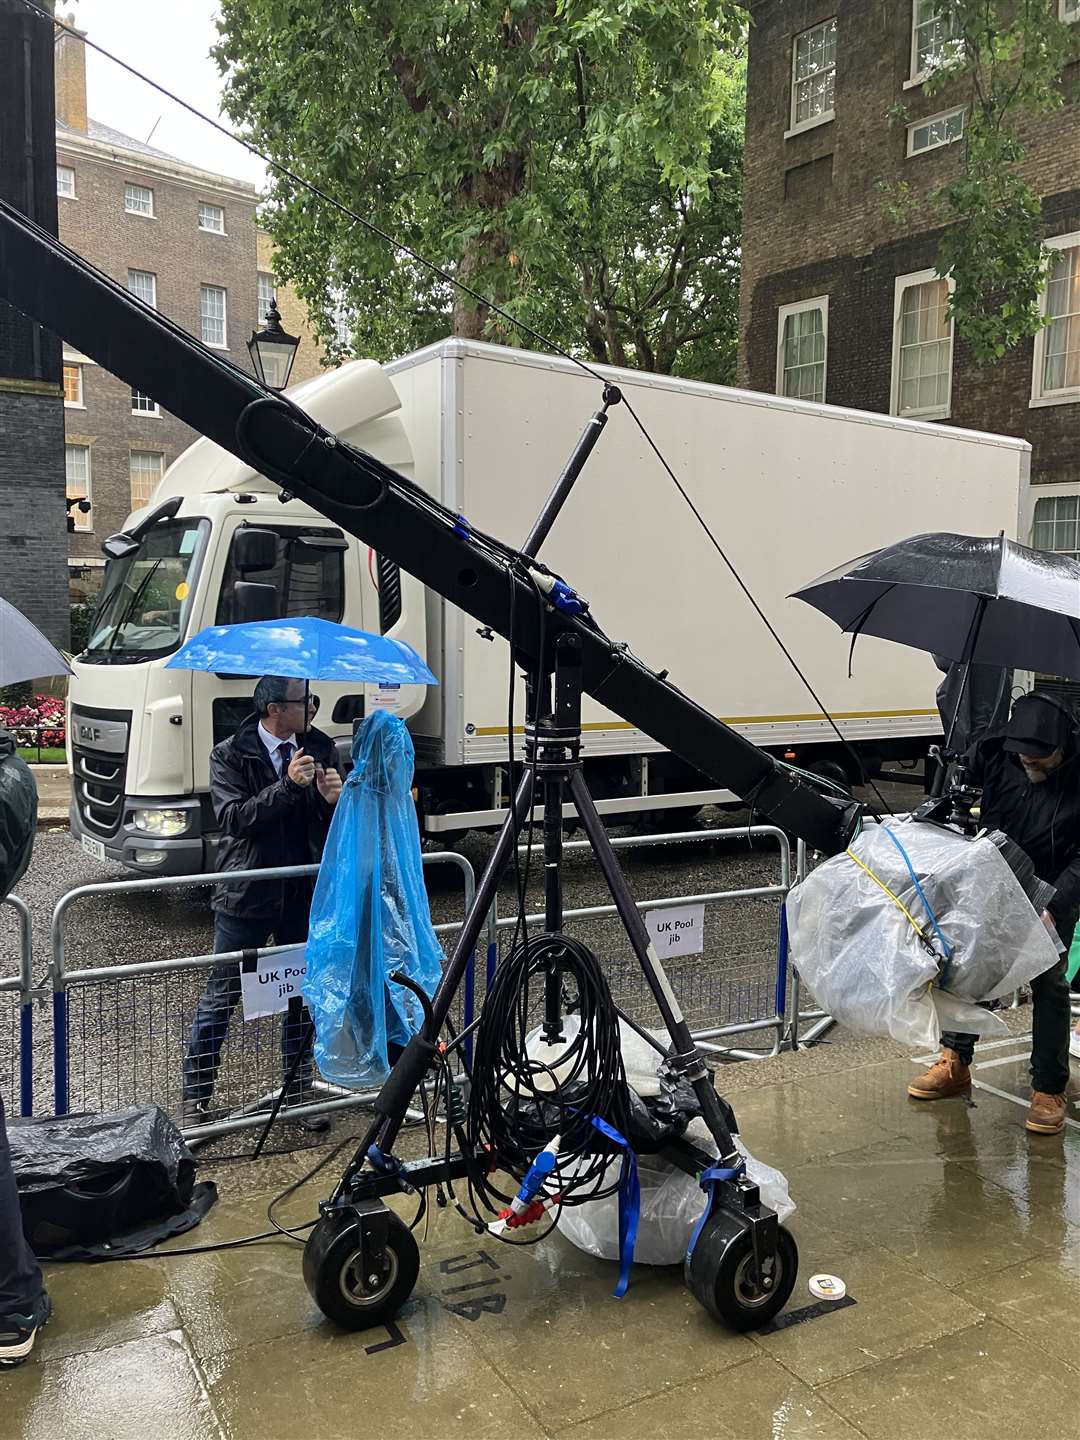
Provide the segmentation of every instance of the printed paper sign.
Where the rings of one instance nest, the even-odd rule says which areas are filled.
[[[297,948],[277,954],[259,957],[256,963],[250,970],[241,965],[242,1000],[245,1021],[286,1012],[292,997],[301,997],[306,973],[306,960],[304,947]]]
[[[380,683],[374,690],[371,696],[371,709],[385,709],[396,711],[400,704],[400,684]]]
[[[704,938],[704,904],[699,904],[649,911],[645,915],[646,925],[659,956],[699,954],[703,952]]]

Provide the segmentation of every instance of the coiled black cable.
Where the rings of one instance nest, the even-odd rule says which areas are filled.
[[[617,1182],[604,1184],[610,1162],[622,1151],[591,1124],[597,1115],[625,1137],[629,1115],[629,1097],[621,1051],[617,1014],[598,959],[583,944],[566,935],[525,936],[500,963],[491,982],[475,1037],[471,1087],[465,1122],[466,1153],[471,1160],[469,1180],[474,1204],[496,1212],[513,1198],[501,1190],[492,1172],[494,1167],[521,1179],[537,1155],[558,1135],[560,1139],[557,1167],[541,1192],[549,1199],[557,1194],[567,1206],[615,1193]],[[569,1043],[559,1048],[550,1065],[526,1051],[548,967],[558,963],[567,999]]]

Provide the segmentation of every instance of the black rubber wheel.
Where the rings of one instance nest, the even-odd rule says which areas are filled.
[[[304,1280],[312,1297],[324,1315],[345,1330],[361,1330],[383,1325],[397,1315],[414,1288],[419,1273],[420,1255],[413,1233],[395,1213],[389,1212],[387,1241],[379,1274],[365,1274],[361,1271],[358,1221],[356,1215],[345,1212],[340,1216],[320,1219],[306,1243],[303,1261]]]
[[[798,1271],[798,1252],[794,1238],[783,1226],[779,1227],[777,1248],[771,1273],[763,1277],[757,1277],[750,1229],[734,1216],[720,1210],[707,1222],[684,1266],[686,1282],[694,1295],[712,1316],[734,1330],[745,1331],[763,1327],[784,1307],[793,1291]]]

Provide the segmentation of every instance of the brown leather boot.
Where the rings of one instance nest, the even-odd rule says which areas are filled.
[[[910,1097],[920,1100],[936,1100],[971,1093],[971,1075],[969,1067],[963,1063],[956,1051],[944,1046],[940,1058],[928,1070],[909,1085],[907,1092]]]
[[[1062,1132],[1066,1116],[1067,1103],[1065,1094],[1051,1094],[1034,1090],[1025,1121],[1026,1129],[1035,1133],[1047,1135],[1055,1135]]]

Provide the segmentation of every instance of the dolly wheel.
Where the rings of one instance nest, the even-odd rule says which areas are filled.
[[[753,1330],[765,1325],[784,1307],[792,1292],[798,1271],[798,1251],[793,1236],[782,1226],[778,1228],[776,1253],[762,1276],[757,1273],[750,1228],[721,1210],[706,1223],[684,1267],[686,1282],[697,1299],[714,1318],[738,1331]]]
[[[414,1288],[420,1268],[419,1249],[411,1231],[393,1211],[388,1213],[388,1233],[381,1263],[376,1269],[371,1261],[365,1264],[359,1241],[359,1223],[355,1214],[345,1213],[320,1220],[305,1245],[303,1271],[307,1289],[324,1315],[345,1330],[360,1330],[382,1325],[396,1316]]]

